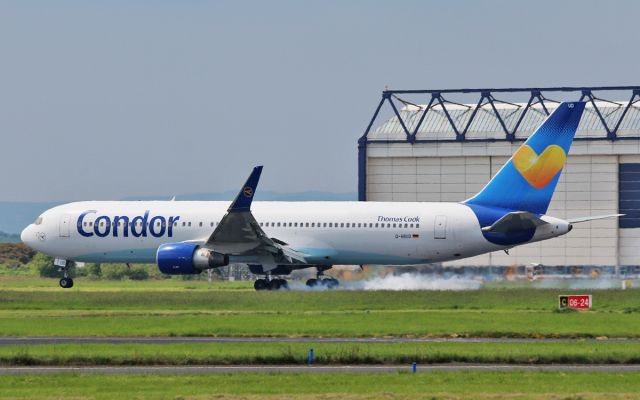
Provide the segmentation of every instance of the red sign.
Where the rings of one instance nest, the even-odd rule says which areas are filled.
[[[559,308],[562,309],[566,308],[577,309],[590,309],[592,306],[592,295],[559,295]]]

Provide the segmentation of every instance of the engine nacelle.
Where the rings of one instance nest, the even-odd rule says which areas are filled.
[[[215,252],[192,243],[168,243],[160,246],[157,251],[156,259],[159,270],[163,273],[168,274],[199,274],[205,269],[221,267],[229,264],[229,259],[228,255]]]

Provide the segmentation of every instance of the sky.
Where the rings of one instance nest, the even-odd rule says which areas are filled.
[[[259,188],[283,192],[319,191],[350,192],[357,191],[357,138],[362,135],[385,87],[396,89],[433,89],[440,88],[617,85],[639,85],[638,21],[640,2],[570,1],[238,1],[0,1],[0,183],[0,201],[59,201],[133,198],[140,196],[227,191],[239,188],[254,165],[265,165]]]

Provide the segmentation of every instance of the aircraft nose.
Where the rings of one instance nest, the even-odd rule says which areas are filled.
[[[31,229],[31,224],[24,229],[22,231],[20,237],[22,242],[25,244],[29,245],[31,241],[32,238],[30,233]]]

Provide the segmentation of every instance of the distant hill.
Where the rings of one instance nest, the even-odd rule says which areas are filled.
[[[0,232],[7,232],[10,234],[19,234],[26,226],[32,222],[44,211],[55,206],[67,202],[43,202],[39,203],[21,202],[0,202]],[[255,199],[259,201],[353,201],[357,200],[357,193],[338,193],[315,191],[311,191],[291,193],[282,193],[270,191],[258,191],[256,195]],[[236,191],[224,191],[226,192],[181,194],[176,195],[176,200],[193,201],[201,201],[226,200],[231,201],[237,193]],[[128,197],[121,200],[168,200],[173,196],[161,196],[156,196]],[[15,236],[18,242],[20,241],[19,236]],[[1,243],[4,237],[0,237]],[[5,242],[9,242],[8,238]]]
[[[8,234],[4,232],[0,231],[0,243],[20,243],[21,241],[20,236],[17,234]]]

